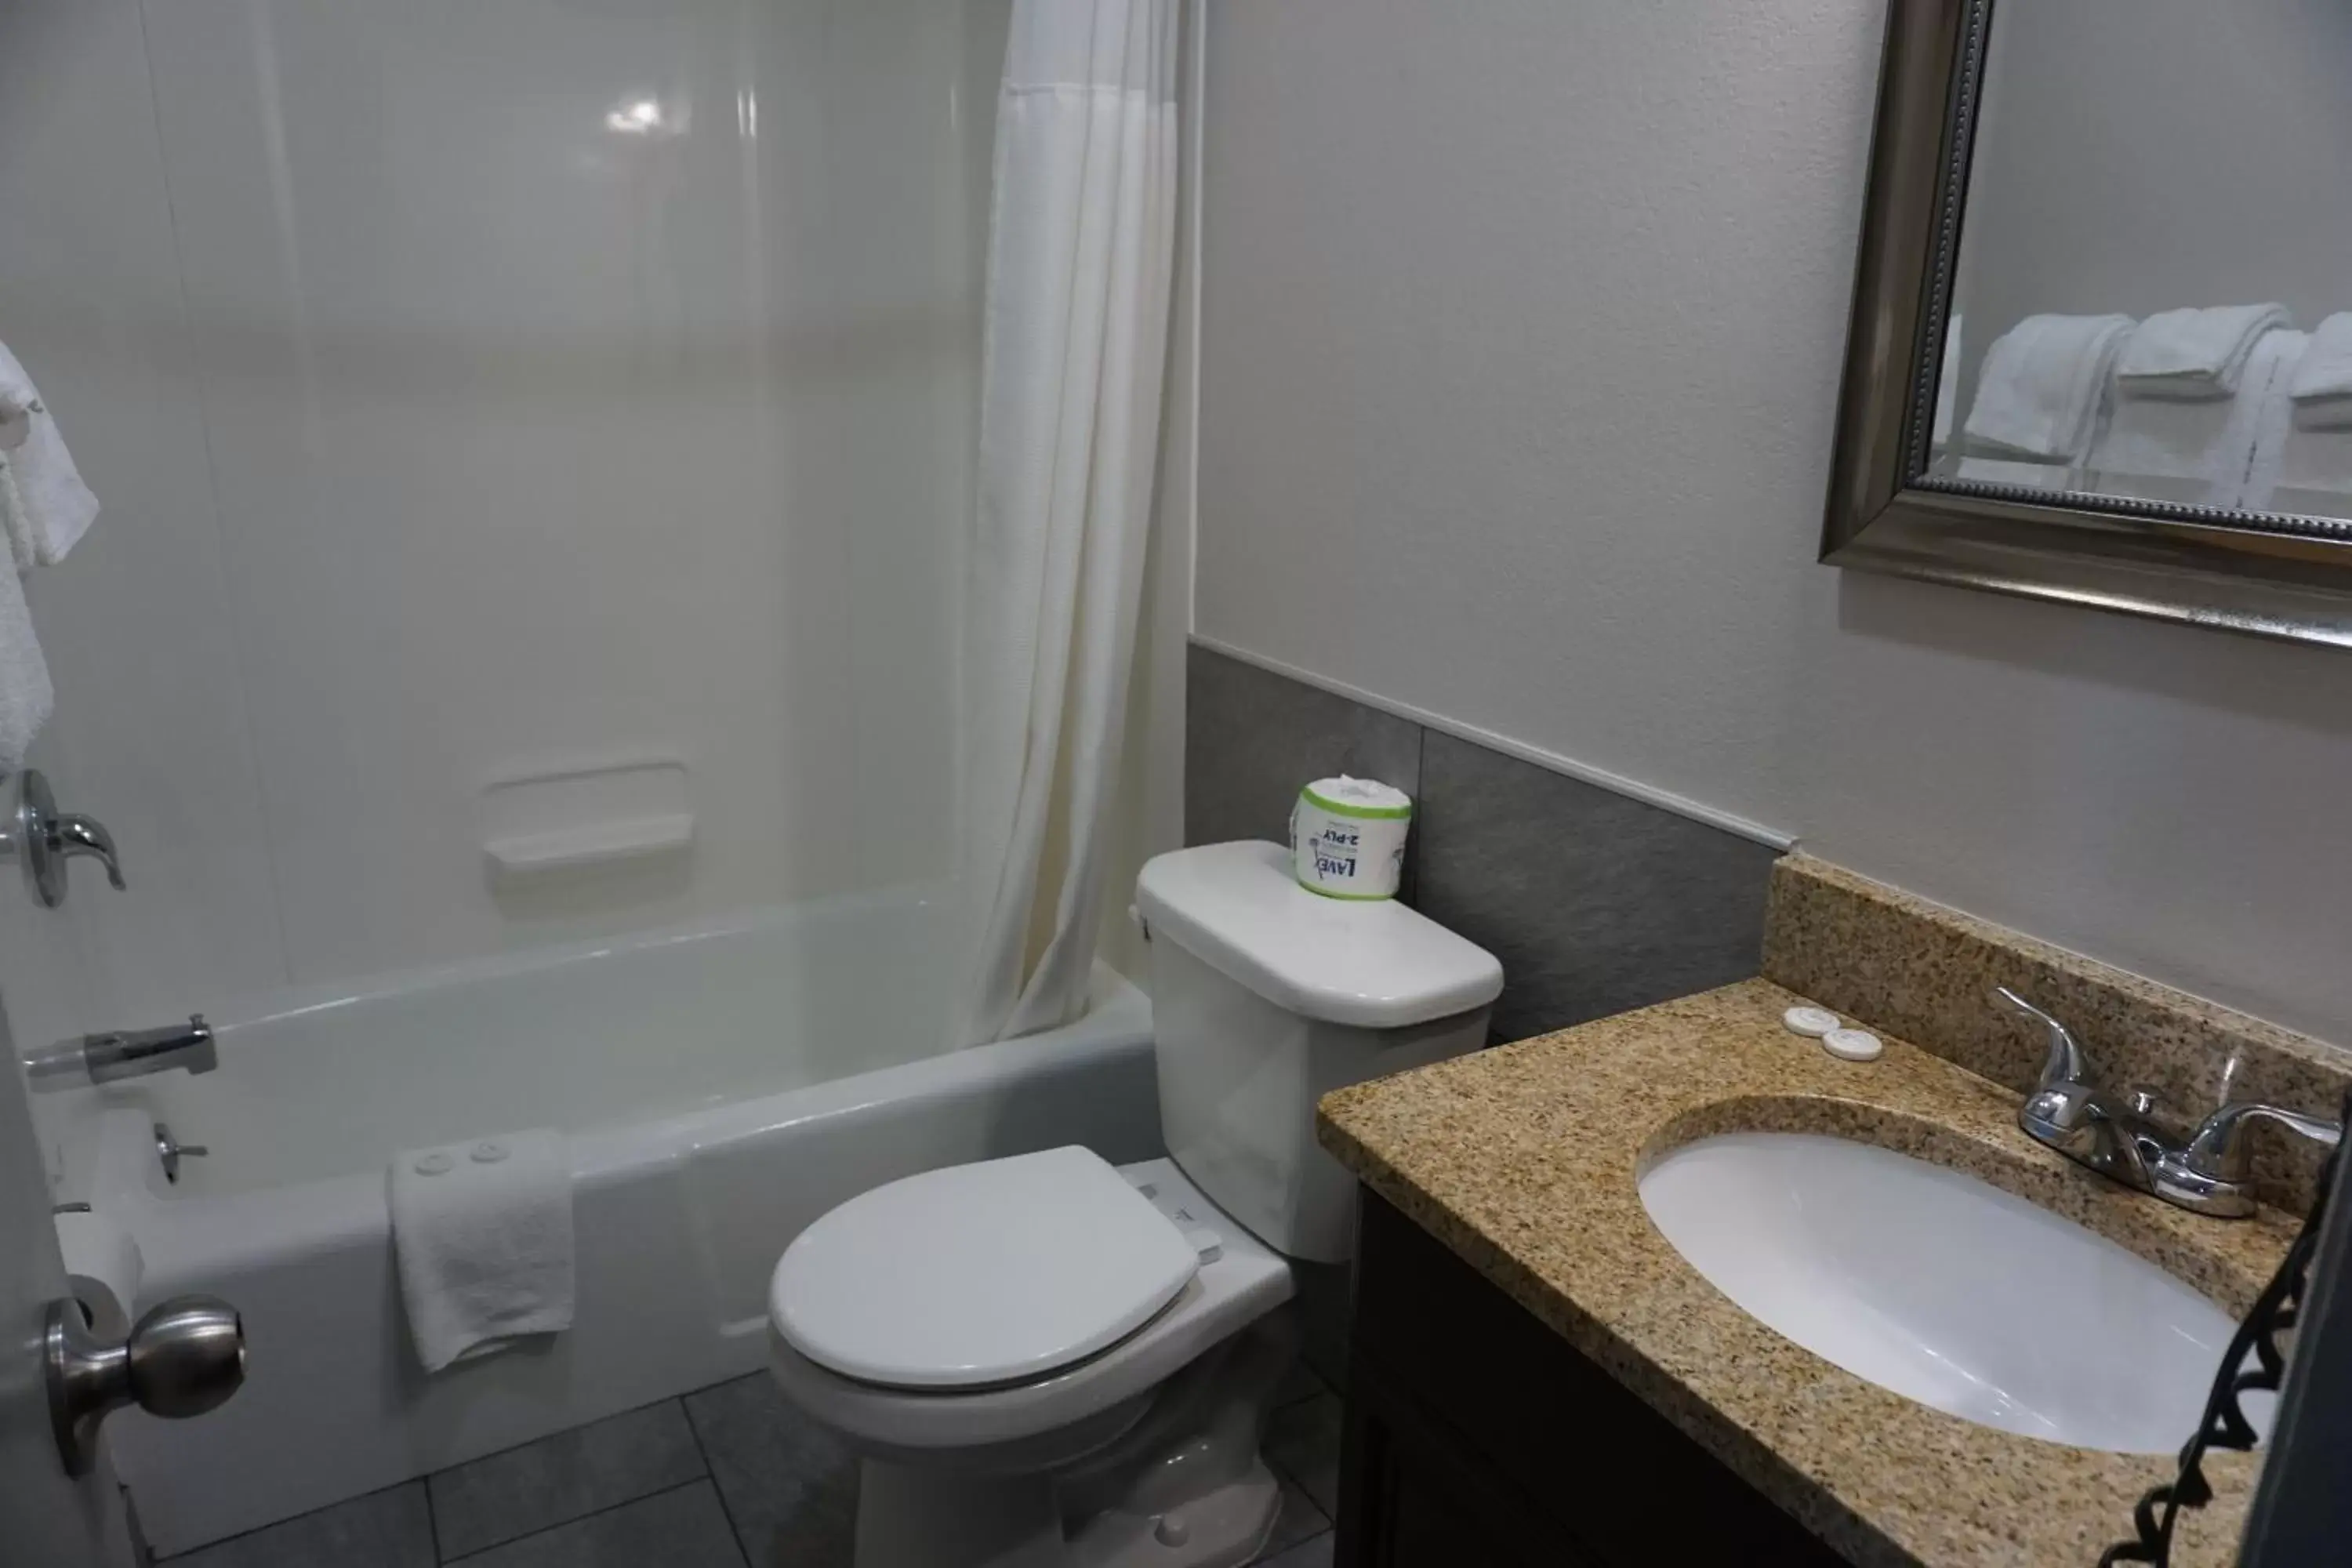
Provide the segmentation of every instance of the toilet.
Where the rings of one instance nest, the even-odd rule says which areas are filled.
[[[1503,975],[1494,956],[1402,904],[1328,900],[1297,885],[1281,845],[1237,841],[1158,856],[1139,874],[1135,909],[1149,942],[1160,1116],[1169,1157],[1118,1167],[1076,1145],[930,1171],[866,1192],[817,1219],[784,1251],[770,1288],[772,1371],[785,1394],[861,1458],[856,1568],[1219,1568],[1250,1562],[1266,1540],[1279,1507],[1279,1487],[1257,1452],[1265,1413],[1296,1351],[1289,1259],[1342,1263],[1353,1247],[1353,1180],[1315,1143],[1314,1107],[1327,1090],[1478,1048]]]

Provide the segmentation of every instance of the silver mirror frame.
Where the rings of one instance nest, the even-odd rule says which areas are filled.
[[[1821,559],[1827,563],[2263,636],[2352,647],[2352,521],[2211,509],[1936,479],[1926,476],[1949,293],[1964,215],[1966,184],[1993,0],[1891,0]]]

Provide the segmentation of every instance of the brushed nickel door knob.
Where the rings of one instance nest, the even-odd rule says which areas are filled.
[[[231,1305],[214,1297],[191,1294],[165,1300],[143,1314],[122,1342],[110,1344],[89,1331],[80,1303],[68,1298],[50,1303],[43,1348],[52,1424],[61,1457],[69,1475],[86,1475],[94,1462],[99,1427],[110,1412],[132,1404],[160,1417],[184,1418],[211,1411],[233,1395],[245,1379],[246,1348],[240,1316]]]

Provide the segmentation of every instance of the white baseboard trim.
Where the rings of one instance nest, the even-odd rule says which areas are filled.
[[[1407,721],[1642,802],[1786,853],[1797,844],[1796,836],[1479,727],[1374,693],[1195,632],[1190,642],[1213,652]]]

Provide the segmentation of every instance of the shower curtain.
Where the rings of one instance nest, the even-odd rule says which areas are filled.
[[[973,1044],[1056,1026],[1083,1012],[1105,889],[1103,866],[1139,609],[1168,338],[1177,161],[1177,0],[1015,0],[996,130],[986,294],[977,507],[965,587],[961,730],[964,813],[961,885],[970,904],[968,978],[952,1043]]]

